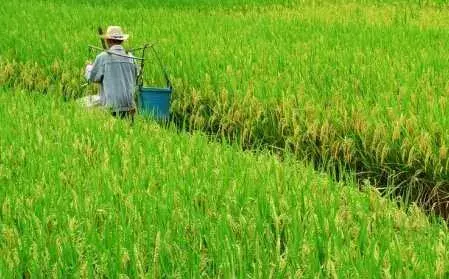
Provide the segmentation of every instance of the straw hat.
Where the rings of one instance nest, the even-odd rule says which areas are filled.
[[[107,29],[106,33],[103,35],[101,35],[102,38],[107,39],[118,40],[123,41],[127,40],[129,36],[128,34],[124,34],[120,26],[109,26]]]

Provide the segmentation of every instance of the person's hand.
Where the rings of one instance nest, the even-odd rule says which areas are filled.
[[[92,72],[93,66],[92,64],[88,63],[88,61],[86,61],[85,73],[85,77],[88,81],[90,79],[91,73]]]

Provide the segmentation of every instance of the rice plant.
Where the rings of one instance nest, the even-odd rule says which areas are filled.
[[[112,6],[103,1],[96,2],[59,0],[41,2],[5,0],[0,8],[0,23],[5,27],[0,33],[5,40],[0,41],[0,83],[9,87],[41,92],[68,100],[95,92],[95,87],[81,88],[83,62],[96,54],[87,50],[86,44],[96,44],[96,26],[113,23],[125,26],[132,36],[130,46],[156,40],[170,71],[176,90],[172,106],[172,114],[176,123],[189,130],[199,129],[248,148],[268,146],[278,150],[291,150],[301,159],[306,159],[336,173],[349,169],[357,173],[360,180],[368,179],[380,187],[392,186],[387,191],[402,194],[431,208],[437,203],[441,214],[446,215],[449,189],[447,148],[449,140],[448,135],[447,98],[449,69],[447,52],[449,39],[447,32],[449,17],[444,1],[274,1],[237,1],[231,0],[216,2],[142,0],[133,2],[125,1]],[[151,84],[162,84],[162,75],[150,56],[145,80]]]
[[[223,277],[293,278],[300,277],[386,278],[444,278],[448,273],[447,249],[449,240],[446,224],[435,218],[429,218],[415,205],[405,212],[368,185],[360,192],[351,181],[340,183],[289,156],[282,161],[268,152],[254,153],[243,152],[239,146],[213,143],[202,133],[181,134],[174,128],[162,128],[150,121],[139,119],[133,127],[126,121],[114,119],[103,111],[88,111],[55,98],[26,92],[0,91],[0,204],[0,278],[100,278]]]

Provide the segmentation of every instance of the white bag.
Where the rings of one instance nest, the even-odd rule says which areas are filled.
[[[101,106],[101,102],[100,97],[99,95],[88,95],[90,96],[83,97],[77,100],[83,106],[89,108]]]

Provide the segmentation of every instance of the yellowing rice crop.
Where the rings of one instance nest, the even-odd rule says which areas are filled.
[[[448,126],[449,14],[445,1],[356,1],[245,0],[205,1],[182,0],[90,1],[53,0],[35,1],[3,0],[0,11],[0,114],[0,278],[185,277],[344,277],[443,278],[447,276],[447,227],[435,218],[425,216],[412,201],[447,217],[449,148]],[[97,26],[122,25],[131,36],[128,47],[154,40],[170,73],[175,89],[171,108],[173,125],[163,129],[140,117],[132,128],[125,122],[113,120],[100,111],[84,111],[74,105],[73,99],[96,92],[96,86],[82,87],[84,62],[97,54],[87,49],[87,44],[98,44]],[[147,85],[161,85],[164,81],[154,57],[148,56],[145,78]],[[406,211],[379,197],[372,184],[384,194],[401,195],[400,204],[410,205]],[[330,177],[313,171],[312,166],[330,172]],[[210,143],[210,137],[220,139],[224,144]],[[282,162],[266,150],[282,155]],[[256,149],[261,152],[253,154],[241,150]],[[193,135],[182,135],[181,130],[191,131]]]
[[[24,276],[52,278],[136,277],[318,277],[444,277],[448,269],[447,254],[448,234],[446,225],[429,219],[415,206],[406,214],[369,187],[362,193],[350,185],[339,184],[293,160],[280,161],[269,154],[252,154],[243,152],[237,147],[212,143],[202,134],[183,135],[170,128],[166,130],[140,118],[132,128],[127,122],[113,119],[101,112],[88,112],[44,96],[1,91],[0,96],[0,134],[0,278],[12,278]]]
[[[95,55],[88,52],[86,45],[96,43],[95,27],[113,22],[127,27],[132,36],[130,45],[138,45],[149,40],[156,41],[170,70],[176,91],[172,106],[173,119],[186,129],[199,129],[239,142],[246,147],[268,146],[293,151],[301,159],[306,158],[327,169],[349,169],[358,173],[360,178],[379,185],[393,185],[399,193],[407,193],[411,200],[430,202],[445,198],[448,186],[447,88],[448,65],[447,60],[448,38],[446,30],[449,15],[441,2],[367,1],[353,1],[346,3],[287,1],[227,1],[219,4],[207,2],[175,1],[166,2],[149,1],[125,2],[112,6],[104,2],[93,3],[66,1],[28,2],[7,0],[0,9],[3,28],[0,57],[0,80],[5,85],[43,92],[56,91],[66,99],[92,93],[96,88],[83,89],[79,86],[82,82],[80,71],[86,59]],[[162,77],[155,62],[147,70],[146,81],[151,84],[161,84]]]

